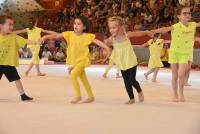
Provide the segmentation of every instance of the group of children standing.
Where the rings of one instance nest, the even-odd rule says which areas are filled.
[[[78,78],[80,78],[87,92],[88,98],[82,102],[85,103],[89,103],[94,101],[95,99],[91,86],[86,75],[85,69],[90,63],[89,45],[93,43],[106,50],[107,54],[106,59],[111,55],[111,64],[116,64],[117,67],[121,72],[124,82],[125,87],[129,97],[129,99],[125,104],[133,104],[135,101],[135,97],[133,91],[133,87],[137,90],[139,102],[144,102],[144,97],[142,89],[139,83],[136,79],[137,63],[137,59],[130,41],[130,37],[135,37],[147,35],[152,37],[154,35],[153,39],[141,46],[150,46],[150,57],[149,66],[151,70],[144,74],[147,79],[150,73],[154,72],[153,82],[156,82],[156,78],[159,68],[163,66],[160,57],[160,51],[163,46],[164,40],[160,38],[160,33],[171,31],[171,45],[169,55],[169,62],[171,63],[172,73],[173,102],[185,101],[183,91],[186,74],[188,71],[188,65],[193,49],[196,27],[200,27],[200,23],[190,22],[191,16],[190,8],[186,6],[180,6],[178,13],[179,22],[170,27],[166,27],[150,31],[136,32],[126,32],[124,20],[120,17],[116,16],[108,18],[108,26],[111,36],[103,42],[95,38],[95,35],[87,32],[89,28],[89,21],[84,17],[76,17],[74,21],[73,31],[66,31],[62,33],[57,33],[50,31],[40,29],[35,26],[30,29],[12,32],[13,26],[13,22],[12,18],[5,16],[0,16],[0,77],[4,74],[10,82],[14,80],[23,100],[32,100],[32,98],[27,96],[25,93],[18,74],[16,68],[18,65],[18,48],[23,47],[27,44],[36,48],[40,47],[39,46],[38,38],[42,42],[49,39],[53,39],[64,38],[68,44],[67,53],[67,59],[66,61],[69,66],[68,69],[71,81],[75,91],[75,96],[71,103],[79,103],[82,99]],[[27,32],[29,36],[28,40],[25,39],[15,34],[15,33]],[[26,73],[27,76],[34,63],[38,69],[38,60],[33,60]],[[51,35],[46,35],[40,38],[40,33],[42,32],[48,33]],[[38,58],[38,51],[36,49],[32,51],[36,53],[34,58]],[[113,46],[112,55],[108,46]],[[44,75],[39,70],[38,71],[38,75]],[[195,40],[200,41],[199,37]]]

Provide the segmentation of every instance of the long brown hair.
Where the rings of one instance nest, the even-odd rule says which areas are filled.
[[[158,38],[161,34],[159,33],[155,33],[152,39],[152,40],[151,44],[155,43]],[[159,42],[158,46],[160,44]]]
[[[36,19],[32,18],[29,23],[29,28],[30,30],[34,29],[35,26],[37,26],[38,20],[39,19]]]

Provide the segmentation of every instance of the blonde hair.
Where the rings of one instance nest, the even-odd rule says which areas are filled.
[[[116,22],[118,22],[120,26],[125,26],[125,22],[123,18],[119,16],[112,16],[114,17],[110,17],[108,18],[108,22],[118,21]]]
[[[117,21],[122,29],[125,35],[127,36],[126,29],[126,27],[125,22],[123,18],[119,16],[112,16],[114,17],[109,17],[108,20],[108,22],[112,22]]]

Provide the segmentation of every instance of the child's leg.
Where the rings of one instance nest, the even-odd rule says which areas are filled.
[[[9,81],[10,82],[14,82],[15,80],[16,88],[17,88],[19,93],[21,96],[21,100],[24,101],[32,100],[34,98],[29,97],[25,94],[23,86],[21,82],[20,77],[18,73],[16,68],[12,66],[0,66],[0,78],[1,78],[3,74],[4,74]]]
[[[20,93],[21,99],[23,101],[27,101],[32,100],[34,99],[30,97],[25,94],[23,86],[21,82],[21,80],[16,80],[15,83],[19,93]]]
[[[114,65],[111,63],[110,62],[107,68],[106,68],[104,72],[103,77],[106,78],[109,71],[112,67]]]
[[[120,78],[121,77],[120,74],[120,70],[117,66],[116,71],[116,78]]]
[[[136,79],[137,66],[136,66],[130,69],[130,71],[129,78],[134,88],[137,90],[138,94],[139,101],[142,102],[144,101],[144,97],[141,87],[139,83]]]
[[[16,87],[18,90],[18,91],[20,94],[21,95],[25,93],[24,90],[23,86],[21,82],[21,80],[16,80],[15,83]]]
[[[34,47],[30,49],[32,53],[32,63],[35,64],[36,69],[38,77],[39,76],[45,76],[45,74],[41,73],[39,66],[40,60],[39,55],[40,47],[38,46],[36,47]]]
[[[86,90],[88,95],[88,100],[87,98],[84,102],[83,100],[83,103],[87,103],[95,101],[94,100],[94,96],[92,92],[92,89],[86,76],[86,74],[84,70],[83,71],[80,75],[80,78]]]
[[[44,76],[47,74],[41,73],[39,65],[40,63],[39,52],[37,49],[36,51],[33,58],[34,63],[36,68],[37,74],[39,76]]]
[[[178,79],[179,89],[180,101],[185,101],[184,94],[183,92],[184,88],[185,80],[186,72],[188,69],[188,64],[179,64],[178,75]]]
[[[172,75],[172,81],[173,95],[173,100],[174,102],[178,102],[178,92],[177,94],[178,86],[178,64],[177,63],[173,63],[172,65],[171,63]]]
[[[152,82],[157,82],[157,80],[156,80],[159,69],[160,68],[155,68],[152,80]]]
[[[78,65],[76,66],[72,69],[72,70],[70,74],[70,78],[72,82],[76,95],[75,99],[72,101],[70,102],[75,103],[76,103],[80,101],[81,99],[80,84],[79,86],[78,79],[79,75],[80,76],[84,69],[84,66]]]
[[[130,104],[134,103],[134,96],[133,91],[132,84],[129,78],[129,70],[124,71],[122,70],[121,69],[122,76],[124,81],[125,87],[130,99],[127,103],[126,101],[126,104]]]
[[[186,86],[192,86],[188,83],[189,79],[190,73],[192,62],[190,61],[188,61],[188,70],[186,72],[185,85]]]
[[[45,76],[46,74],[45,73],[41,73],[39,66],[39,64],[36,64],[35,66],[37,71],[37,75],[40,76]]]
[[[148,80],[148,75],[155,71],[155,68],[153,68],[148,71],[149,72],[144,73],[145,79]]]
[[[29,66],[26,72],[25,73],[25,74],[27,77],[29,73],[34,65],[32,61],[29,65]]]

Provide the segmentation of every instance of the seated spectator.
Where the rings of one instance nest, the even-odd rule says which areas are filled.
[[[58,62],[65,62],[65,60],[66,58],[64,53],[63,52],[62,48],[59,48],[55,56],[55,60]]]
[[[19,48],[18,53],[20,58],[24,57],[23,56],[23,48]]]
[[[99,52],[98,47],[93,47],[90,54],[91,58],[91,62],[92,64],[96,64],[98,62],[99,58]]]
[[[56,53],[56,47],[55,40],[49,40],[48,43],[48,48],[51,53],[54,54]]]
[[[23,48],[22,58],[31,58],[32,56],[32,55],[29,49],[27,48]]]
[[[50,51],[49,51],[47,47],[45,47],[43,53],[42,52],[42,57],[48,59],[48,60],[52,59],[52,55]]]
[[[169,68],[170,66],[170,64],[168,62],[169,48],[169,44],[165,43],[164,42],[163,48],[161,52],[161,60],[164,66],[164,67]]]

